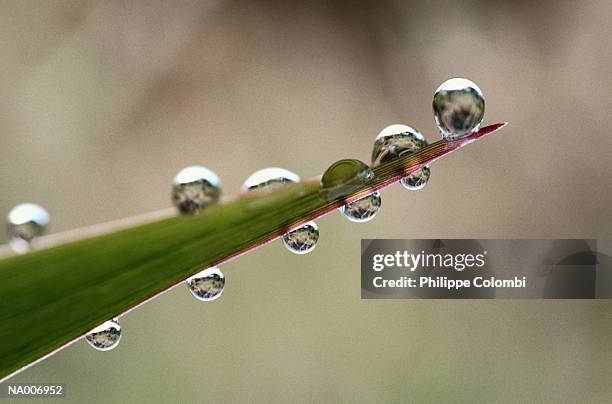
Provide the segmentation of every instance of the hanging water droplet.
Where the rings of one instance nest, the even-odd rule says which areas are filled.
[[[412,153],[426,146],[427,142],[424,136],[418,131],[409,126],[401,124],[395,124],[387,127],[380,132],[375,140],[372,155],[372,165],[376,166],[404,155]],[[401,179],[400,183],[406,188],[410,190],[417,190],[423,188],[429,179],[431,172],[429,166],[424,167]]]
[[[319,193],[322,198],[328,201],[334,200],[338,198],[345,197],[362,188],[366,184],[374,179],[374,174],[368,165],[359,160],[353,159],[344,159],[334,163],[326,170],[321,179]]]
[[[433,109],[436,123],[439,128],[443,138],[451,140],[467,136],[477,130],[483,119],[485,108],[485,100],[482,92],[478,86],[471,81],[464,78],[453,78],[446,81],[439,86],[435,92],[433,100]]]
[[[310,252],[314,249],[319,238],[319,231],[316,223],[312,221],[297,229],[291,231],[283,236],[283,242],[288,250],[296,254],[305,254]]]
[[[269,190],[274,187],[289,183],[296,183],[300,181],[300,177],[296,174],[286,169],[275,167],[269,167],[256,171],[247,178],[241,188],[241,193],[245,193],[256,190]]]
[[[300,177],[295,173],[286,169],[277,167],[268,167],[255,172],[248,177],[240,189],[243,194],[255,191],[269,190],[283,185],[300,181]],[[314,222],[310,222],[299,228],[291,231],[283,236],[283,242],[289,251],[299,254],[306,254],[314,249],[319,239],[319,230]]]
[[[18,253],[24,253],[28,251],[30,246],[30,242],[37,236],[42,235],[46,230],[49,223],[49,215],[47,211],[39,205],[31,203],[24,203],[16,206],[10,211],[7,217],[7,235],[9,239],[10,245],[13,250]]]
[[[431,175],[431,170],[429,166],[425,166],[420,169],[401,179],[400,182],[406,189],[413,190],[419,190],[423,188],[427,183]]]
[[[207,168],[202,166],[190,166],[181,170],[175,177],[173,181],[172,198],[174,204],[182,214],[197,214],[201,210],[208,206],[218,202],[221,192],[221,183],[218,176],[214,172]]]
[[[112,320],[109,320],[87,333],[85,337],[87,342],[94,348],[101,351],[107,351],[116,347],[121,339],[121,328],[116,318]]]
[[[186,281],[189,290],[194,297],[202,301],[212,301],[220,297],[224,289],[225,282],[225,278],[219,267],[213,266],[193,276]]]
[[[296,183],[300,181],[300,177],[296,174],[286,169],[275,167],[260,169],[247,178],[241,188],[243,194],[255,191],[270,190],[289,183]],[[319,238],[319,232],[315,222],[310,222],[305,225],[288,233],[283,236],[283,242],[288,250],[297,254],[304,254],[313,250]]]
[[[381,203],[380,192],[375,192],[371,194],[348,204],[340,208],[341,213],[350,220],[356,222],[365,222],[371,220],[380,211]]]

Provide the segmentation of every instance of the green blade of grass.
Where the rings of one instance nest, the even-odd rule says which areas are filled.
[[[286,186],[276,191],[243,197],[209,208],[201,214],[193,217],[173,217],[20,255],[0,259],[0,379],[5,379],[72,342],[96,326],[145,302],[207,267],[224,262],[276,238],[290,230],[387,185],[431,162],[504,126],[496,124],[484,128],[467,138],[451,141],[438,141],[417,152],[374,168],[375,179],[369,183],[358,186],[348,195],[331,200],[320,198],[318,180]]]

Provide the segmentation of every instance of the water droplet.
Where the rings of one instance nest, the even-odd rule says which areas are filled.
[[[379,192],[375,192],[371,194],[348,204],[340,208],[341,213],[350,220],[356,222],[365,222],[371,220],[379,212],[381,205],[381,198]]]
[[[485,108],[485,100],[482,92],[476,84],[469,80],[462,78],[452,78],[441,84],[435,92],[433,100],[433,109],[436,123],[439,128],[443,138],[451,140],[463,137],[470,135],[473,131],[477,130],[483,119]]]
[[[300,181],[300,177],[296,174],[286,169],[275,167],[258,170],[247,178],[241,188],[243,194],[255,191],[270,190],[289,183],[296,183]],[[306,254],[314,249],[319,237],[319,232],[315,222],[310,222],[305,225],[288,233],[283,236],[283,242],[288,250],[297,254]]]
[[[10,211],[7,217],[7,235],[10,241],[10,245],[13,250],[18,253],[24,253],[28,251],[30,247],[30,243],[35,237],[43,234],[46,230],[49,223],[49,215],[47,211],[39,205],[31,203],[24,203],[16,206]]]
[[[175,177],[173,181],[172,196],[173,203],[178,209],[181,214],[197,214],[201,210],[208,206],[218,202],[221,192],[221,183],[218,176],[214,172],[207,168],[202,166],[190,166],[181,170]]]
[[[215,266],[213,266],[193,276],[186,281],[188,287],[192,295],[199,300],[204,301],[212,301],[220,297],[223,291],[225,283],[225,279],[223,274],[219,268]]]
[[[117,320],[117,319],[107,321],[86,334],[86,341],[94,348],[101,351],[109,351],[117,346],[121,338],[121,328]]]
[[[296,254],[305,254],[310,252],[314,249],[319,238],[319,231],[316,224],[312,221],[297,229],[291,231],[283,236],[283,242],[288,250]]]
[[[269,167],[257,171],[249,176],[245,181],[241,188],[241,193],[247,193],[256,190],[269,190],[278,186],[289,183],[296,183],[300,181],[300,177],[296,174],[286,169],[275,167]]]
[[[344,159],[334,163],[326,170],[321,179],[319,192],[321,197],[327,201],[331,201],[339,198],[348,196],[362,188],[367,183],[374,179],[374,174],[368,165],[359,160],[353,159]]]
[[[375,140],[372,155],[372,163],[374,167],[384,163],[404,155],[412,153],[426,146],[427,142],[424,136],[418,131],[409,126],[401,124],[395,124],[387,127],[380,132]],[[429,167],[426,166],[401,179],[400,183],[406,188],[410,190],[417,190],[423,188],[429,179],[431,172]]]
[[[429,166],[425,166],[420,169],[401,179],[400,182],[406,189],[413,190],[419,190],[423,188],[427,183],[431,175],[431,170]]]

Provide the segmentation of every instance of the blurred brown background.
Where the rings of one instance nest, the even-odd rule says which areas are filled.
[[[109,353],[94,352],[82,341],[18,376],[12,381],[66,383],[68,402],[290,401],[355,402],[394,401],[496,401],[605,402],[612,396],[612,303],[605,301],[360,301],[359,270],[360,238],[612,238],[610,95],[612,88],[612,4],[608,1],[331,1],[0,1],[0,214],[22,201],[41,202],[51,213],[53,233],[168,207],[171,177],[186,164],[204,164],[221,175],[225,195],[234,195],[249,173],[269,165],[289,168],[304,177],[319,176],[331,162],[347,156],[369,161],[374,135],[391,123],[406,123],[419,129],[432,141],[438,139],[431,111],[432,92],[445,79],[456,76],[471,78],[483,89],[487,100],[485,122],[510,121],[503,131],[433,165],[431,182],[420,192],[407,192],[397,185],[383,192],[383,210],[371,223],[354,224],[335,214],[319,220],[321,239],[316,251],[306,256],[293,256],[277,242],[223,266],[228,282],[222,299],[202,305],[180,287],[122,318],[124,334],[120,347]]]

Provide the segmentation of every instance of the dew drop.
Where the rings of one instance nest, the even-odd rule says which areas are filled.
[[[340,208],[341,213],[348,219],[355,222],[366,222],[374,218],[376,214],[380,211],[381,205],[381,198],[379,192],[374,192],[374,193],[352,202]]]
[[[18,253],[24,253],[28,251],[30,247],[30,242],[37,236],[43,235],[49,225],[49,215],[47,211],[39,205],[31,203],[24,203],[16,206],[10,211],[7,217],[7,234],[11,248]]]
[[[464,78],[453,78],[446,81],[439,86],[435,92],[433,100],[433,108],[435,120],[443,138],[449,140],[456,139],[467,136],[477,130],[483,119],[485,108],[485,100],[482,92],[478,86],[471,81]]]
[[[427,183],[431,175],[431,170],[429,166],[425,166],[420,169],[401,179],[400,182],[406,189],[411,190],[419,190],[423,188]]]
[[[334,163],[326,170],[321,179],[319,193],[322,198],[329,201],[348,196],[362,188],[367,183],[374,179],[374,174],[370,167],[360,160],[352,159],[344,159]]]
[[[300,181],[300,177],[296,174],[286,169],[275,167],[270,167],[255,172],[247,178],[241,188],[241,193],[245,194],[256,191],[270,190],[289,183],[296,183]],[[306,254],[314,249],[319,237],[319,233],[318,228],[314,222],[310,222],[305,225],[297,229],[291,231],[283,236],[283,242],[287,249],[292,252],[298,254]]]
[[[218,176],[212,171],[206,167],[194,165],[184,168],[176,175],[173,181],[172,194],[172,201],[181,214],[189,215],[196,214],[208,206],[218,202],[221,194],[221,183]]]
[[[202,301],[212,301],[220,297],[224,289],[225,281],[224,275],[217,266],[213,266],[193,276],[186,281],[189,290],[194,297]]]
[[[101,351],[107,351],[111,350],[117,346],[121,338],[121,328],[116,318],[113,320],[109,320],[87,333],[85,337],[87,342],[94,348]]]
[[[296,174],[286,169],[275,167],[269,167],[256,171],[247,178],[241,188],[241,193],[246,193],[257,190],[270,190],[288,183],[296,183],[300,181],[300,177]]]
[[[387,127],[380,132],[375,140],[372,155],[372,165],[377,166],[381,164],[414,152],[426,146],[427,142],[424,136],[418,131],[409,126],[401,124],[395,124]],[[401,179],[400,183],[406,188],[410,190],[417,190],[423,188],[426,184],[430,177],[431,171],[428,165]]]
[[[282,240],[288,250],[296,254],[305,254],[310,252],[314,249],[319,238],[319,231],[316,223],[311,221],[303,226],[291,231],[283,236]]]

